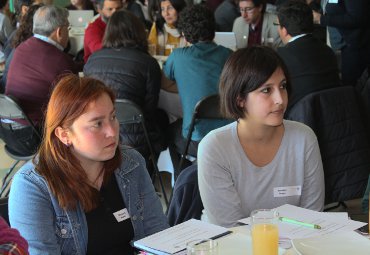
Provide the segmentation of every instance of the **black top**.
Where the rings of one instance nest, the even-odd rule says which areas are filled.
[[[331,48],[310,34],[308,34],[289,43],[284,47],[277,48],[277,52],[284,61],[288,68],[291,80],[291,92],[288,98],[288,111],[296,103],[308,94],[325,89],[341,86],[337,61],[337,59]]]
[[[119,223],[113,213],[114,213],[126,208],[124,201],[123,201],[114,173],[107,184],[101,187],[100,193],[101,201],[100,205],[92,211],[85,213],[88,226],[88,240],[87,255],[103,254],[108,255],[116,255],[121,254],[129,255],[133,254],[133,249],[130,243],[134,236],[134,231],[131,220],[130,218],[123,220],[121,216]]]

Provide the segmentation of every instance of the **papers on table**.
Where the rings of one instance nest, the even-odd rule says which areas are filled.
[[[338,232],[330,234],[324,236],[299,239],[292,240],[293,247],[299,254],[310,255],[346,255],[350,254],[359,255],[369,255],[370,247],[370,240],[367,238],[353,231],[338,231]]]
[[[215,239],[230,233],[232,232],[226,228],[218,226],[205,222],[200,221],[198,220],[192,219],[185,222],[152,235],[134,242],[134,246],[142,250],[150,252],[154,254],[186,254],[186,243],[193,240],[198,239]]]
[[[310,228],[303,226],[278,221],[279,234],[280,238],[285,238],[292,239],[303,238],[326,235],[332,233],[339,231],[352,231],[366,225],[366,223],[350,220],[343,214],[337,214],[314,211],[287,204],[276,208],[279,213],[279,216],[284,217],[291,218],[300,221],[308,223],[320,225],[321,229],[316,229]],[[246,218],[239,221],[245,224],[250,224],[250,218]]]

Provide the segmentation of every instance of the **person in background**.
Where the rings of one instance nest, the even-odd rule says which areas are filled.
[[[9,18],[4,12],[4,7],[6,6],[7,2],[7,0],[0,0],[0,64],[5,62],[4,47],[5,43],[6,43],[8,38],[15,29],[15,28],[12,24]]]
[[[9,55],[12,50],[12,42],[18,28],[21,20],[23,16],[27,13],[28,9],[34,2],[34,0],[15,0],[14,2],[15,12],[15,16],[17,21],[16,28],[9,36],[3,47],[3,51],[5,59],[7,59]]]
[[[15,14],[18,21],[22,18],[21,17],[27,13],[29,7],[35,2],[39,2],[40,1],[30,0],[15,0],[14,3]],[[42,2],[41,0],[40,2]]]
[[[37,129],[42,130],[45,109],[56,81],[61,75],[69,72],[78,73],[81,67],[76,64],[69,55],[63,52],[68,43],[69,37],[68,29],[69,25],[68,18],[68,11],[64,8],[49,5],[38,8],[33,18],[33,35],[16,48],[8,71],[5,94],[15,97],[22,108],[35,125]],[[29,155],[30,150],[34,151],[39,143],[39,139],[34,134],[31,128],[26,121],[13,122],[8,120],[2,120],[7,122],[11,127],[9,136],[5,133],[6,139],[12,140],[13,135],[12,130],[16,131],[21,138],[22,136],[29,149],[25,153],[20,151],[24,146],[17,146],[17,148],[11,148],[22,155]]]
[[[113,14],[116,11],[122,8],[122,0],[97,0],[96,3],[97,8],[100,15],[95,21],[89,24],[85,31],[84,40],[84,62],[86,63],[90,55],[94,52],[102,48],[102,42],[107,23],[109,19]]]
[[[5,255],[28,255],[28,244],[26,240],[22,237],[16,229],[12,228],[10,228],[5,220],[1,217],[0,218],[0,254]]]
[[[141,5],[134,0],[123,0],[122,3],[123,3],[123,7],[132,13],[137,17],[138,17],[141,22],[147,27],[148,27],[149,30],[151,26],[151,22],[147,22],[142,9]]]
[[[17,48],[20,44],[28,39],[33,36],[33,17],[35,13],[39,8],[43,6],[42,4],[34,4],[27,8],[27,13],[23,15],[20,21],[20,24],[14,35],[13,39],[11,43],[11,47],[9,47],[10,51],[6,60],[5,67],[1,80],[2,85],[4,86],[4,91],[6,84],[7,76],[10,64],[13,58],[14,53],[16,46]]]
[[[217,31],[226,32],[231,32],[232,30],[235,19],[239,17],[240,15],[238,3],[240,1],[236,0],[224,0],[217,8],[214,13],[217,26]]]
[[[65,9],[72,10],[91,10],[95,11],[93,4],[91,1],[92,0],[71,0],[69,5],[65,7],[67,8]]]
[[[169,148],[173,164],[176,170],[175,175],[176,177],[182,169],[177,169],[179,164],[179,153],[182,153],[185,144],[191,121],[195,105],[203,98],[218,93],[218,87],[219,77],[226,61],[232,51],[220,45],[216,45],[213,41],[215,34],[215,21],[213,13],[207,8],[201,5],[194,5],[183,10],[180,17],[178,26],[184,35],[185,39],[192,46],[177,49],[169,56],[163,68],[164,74],[170,79],[176,81],[178,89],[183,112],[183,119],[180,119],[170,125],[169,138]],[[229,122],[224,120],[202,120],[196,123],[189,148],[189,154],[193,156],[197,156],[197,149],[199,141],[210,131]]]
[[[307,126],[301,123],[284,120],[283,116],[288,103],[288,94],[291,85],[287,68],[283,61],[273,49],[265,46],[253,46],[234,52],[226,63],[220,78],[220,103],[221,111],[226,117],[236,119],[233,123],[210,132],[200,143],[198,151],[198,179],[201,198],[204,205],[206,218],[212,223],[226,227],[237,226],[240,219],[248,217],[253,210],[262,208],[269,209],[288,204],[319,211],[323,210],[324,204],[324,175],[320,152],[317,139],[313,131]],[[283,194],[278,192],[284,190]]]
[[[150,1],[146,0],[137,0],[136,3],[140,6],[143,13],[144,17],[146,21],[152,23],[151,19],[149,15],[148,8],[148,2]]]
[[[148,12],[149,20],[152,22],[154,22],[160,19],[161,19],[160,6],[160,4],[158,0],[147,0]]]
[[[289,96],[288,110],[297,102],[305,96],[313,92],[325,89],[341,86],[338,67],[337,59],[332,49],[313,35],[314,27],[312,14],[312,10],[305,2],[297,0],[288,0],[278,8],[277,30],[285,46],[277,49],[278,53],[288,67],[291,79],[291,92]]]
[[[148,45],[144,26],[137,17],[127,10],[120,10],[112,15],[108,23],[103,41],[103,49],[92,54],[84,67],[84,75],[87,77],[92,77],[100,80],[115,91],[116,97],[120,99],[129,99],[138,105],[143,111],[147,128],[152,142],[154,151],[157,155],[168,146],[165,137],[165,131],[168,125],[167,115],[157,108],[161,83],[161,71],[158,63],[153,57],[148,54]],[[126,124],[121,126],[121,142],[138,150],[148,162],[148,169],[151,170],[149,162],[150,153],[141,124]]]
[[[276,20],[276,14],[266,13],[265,10],[265,4],[263,0],[239,0],[239,5],[241,16],[235,20],[233,27],[233,32],[235,33],[237,46],[238,49],[243,48],[248,46],[259,45],[266,45],[274,48],[278,47],[281,42],[278,33],[274,24]]]
[[[156,55],[163,55],[168,56],[172,52],[174,48],[181,47],[185,47],[185,42],[184,38],[180,33],[177,28],[177,24],[179,15],[181,11],[185,8],[186,4],[184,0],[160,0],[160,6],[161,18],[153,23],[153,24],[148,37],[149,44],[156,46]]]
[[[366,68],[370,69],[370,5],[369,1],[360,0],[356,1],[351,0],[333,1],[324,0],[324,14],[320,14],[319,12],[313,11],[313,20],[315,24],[335,28],[334,32],[337,36],[337,41],[333,43],[340,45],[336,48],[340,50],[341,54],[341,68],[342,80],[344,85],[352,85],[354,86]]]
[[[145,167],[145,161],[139,153],[132,149],[119,146],[119,124],[115,116],[114,104],[115,100],[114,92],[101,82],[91,78],[80,78],[75,75],[68,75],[61,79],[53,91],[47,109],[43,141],[36,157],[20,169],[14,177],[9,199],[9,217],[11,225],[16,228],[29,243],[29,251],[31,255],[42,254],[122,254],[133,255],[134,251],[131,242],[167,228],[168,224],[158,197]]]
[[[213,12],[215,12],[215,10],[219,7],[217,6],[221,5],[224,0],[206,0],[204,1],[203,1],[208,8],[209,9]]]

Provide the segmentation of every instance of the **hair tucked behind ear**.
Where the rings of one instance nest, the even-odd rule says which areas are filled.
[[[85,112],[89,104],[95,101],[104,94],[108,95],[114,104],[115,99],[113,91],[107,87],[100,81],[90,78],[80,78],[75,75],[68,75],[61,79],[55,88],[51,96],[47,109],[44,131],[44,137],[38,152],[38,157],[34,161],[38,173],[45,177],[53,194],[57,199],[60,206],[64,209],[75,209],[79,202],[85,211],[89,211],[93,209],[98,205],[99,201],[98,191],[90,185],[85,172],[77,159],[72,153],[70,148],[63,144],[55,134],[55,130],[59,127],[68,128],[72,125],[75,120]],[[104,163],[104,181],[121,165],[121,155],[120,150],[118,147],[114,157]]]
[[[243,118],[245,114],[244,109],[239,106],[240,99],[245,99],[248,93],[257,89],[267,81],[278,68],[281,68],[286,78],[288,96],[290,92],[291,84],[288,70],[285,64],[278,54],[271,48],[264,46],[254,46],[238,50],[233,53],[226,62],[220,77],[219,89],[220,97],[220,103],[221,113],[226,117],[236,119]]]

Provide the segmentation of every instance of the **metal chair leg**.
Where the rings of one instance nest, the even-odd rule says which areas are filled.
[[[164,184],[154,157],[154,151],[151,144],[147,130],[143,121],[142,123],[141,121],[144,132],[149,148],[151,156],[150,155],[151,159],[154,169],[154,171],[153,175],[158,175],[159,180],[162,191],[165,201],[166,206],[168,209],[169,203],[166,192],[165,191]]]

